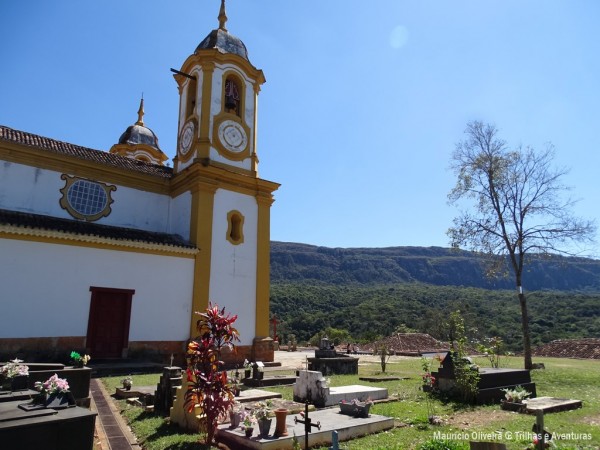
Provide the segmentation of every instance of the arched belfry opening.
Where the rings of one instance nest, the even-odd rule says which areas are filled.
[[[235,77],[230,75],[226,79],[224,87],[224,108],[225,112],[231,113],[241,117],[242,95],[241,97],[242,91],[241,84]]]

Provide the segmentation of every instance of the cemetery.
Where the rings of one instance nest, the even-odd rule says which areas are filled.
[[[394,356],[384,377],[378,367],[378,355],[359,355],[358,373],[355,378],[381,378],[385,381],[341,384],[335,380],[338,375],[328,376],[308,368],[310,356],[317,350],[301,349],[291,356],[288,352],[276,352],[284,362],[283,366],[271,365],[263,367],[264,378],[276,377],[278,373],[286,373],[296,381],[291,385],[255,388],[242,384],[228,415],[217,423],[214,440],[232,449],[292,449],[295,444],[302,448],[354,448],[352,444],[378,435],[393,436],[394,442],[403,442],[402,434],[415,434],[411,425],[398,426],[398,418],[416,409],[419,427],[417,433],[432,437],[438,428],[446,431],[456,420],[444,405],[433,399],[435,414],[442,418],[439,425],[426,424],[418,418],[429,415],[427,393],[423,388],[418,357]],[[58,448],[106,450],[110,447],[93,447],[95,430],[101,429],[94,406],[90,404],[90,378],[94,368],[69,366],[51,363],[30,363],[25,386],[21,378],[9,391],[5,381],[0,396],[0,443],[20,446],[15,448],[54,448],[39,446],[48,439],[56,440]],[[545,377],[553,366],[553,359],[546,360],[546,369],[534,371],[524,378],[518,361],[511,361],[516,367],[497,369],[482,367],[482,359],[472,358],[480,364],[482,390],[493,389],[495,393],[481,402],[479,416],[484,417],[500,409],[509,428],[517,416],[530,417],[528,427],[537,423],[540,412],[546,430],[549,423],[556,427],[554,416],[585,409],[600,412],[598,401],[592,398],[598,390],[578,399],[570,398],[557,385],[549,384]],[[121,375],[105,378],[108,403],[121,399],[130,414],[138,410],[164,419],[169,425],[169,433],[195,442],[202,435],[203,413],[199,404],[189,414],[184,406],[187,387],[184,367],[175,366],[171,361],[159,374],[125,376]],[[36,388],[36,381],[46,379],[54,374],[69,381],[73,399],[62,406],[50,406],[27,411],[18,406],[31,403],[40,392]],[[498,395],[517,383],[527,386],[528,395],[517,412],[502,411]],[[453,366],[447,354],[438,356],[439,365],[433,373],[439,386],[451,384]],[[597,383],[597,362],[589,361],[586,371],[576,370],[591,383]],[[244,379],[245,372],[241,368],[228,371],[228,377]],[[505,448],[524,448],[507,439]],[[157,381],[153,385],[140,382],[151,377]],[[287,362],[294,355],[296,363]],[[475,429],[467,427],[467,435]],[[116,367],[115,374],[124,370]],[[366,442],[361,448],[370,448]]]

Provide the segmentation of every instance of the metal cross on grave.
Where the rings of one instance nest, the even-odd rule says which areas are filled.
[[[277,328],[277,324],[281,323],[281,321],[277,318],[276,314],[275,316],[274,314],[270,320],[271,325],[272,323],[273,329],[273,339],[274,341],[278,341]]]

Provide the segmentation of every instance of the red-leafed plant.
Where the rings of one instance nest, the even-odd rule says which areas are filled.
[[[225,308],[220,309],[217,305],[210,304],[205,313],[195,312],[201,316],[197,323],[198,336],[188,344],[187,353],[187,373],[188,387],[185,396],[185,406],[188,412],[193,412],[195,405],[199,405],[206,419],[202,423],[202,430],[206,435],[206,443],[209,445],[213,444],[215,432],[219,419],[224,418],[234,403],[234,395],[232,387],[228,382],[227,372],[223,369],[224,363],[221,359],[221,352],[224,347],[234,350],[235,342],[239,341],[239,333],[232,325],[237,319],[237,315],[225,314]]]

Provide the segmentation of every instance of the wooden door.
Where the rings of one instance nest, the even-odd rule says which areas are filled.
[[[130,318],[132,298],[135,291],[131,290],[95,287],[90,287],[91,295],[90,313],[88,323],[87,344],[86,346],[92,358],[96,359],[125,357],[128,345]]]

